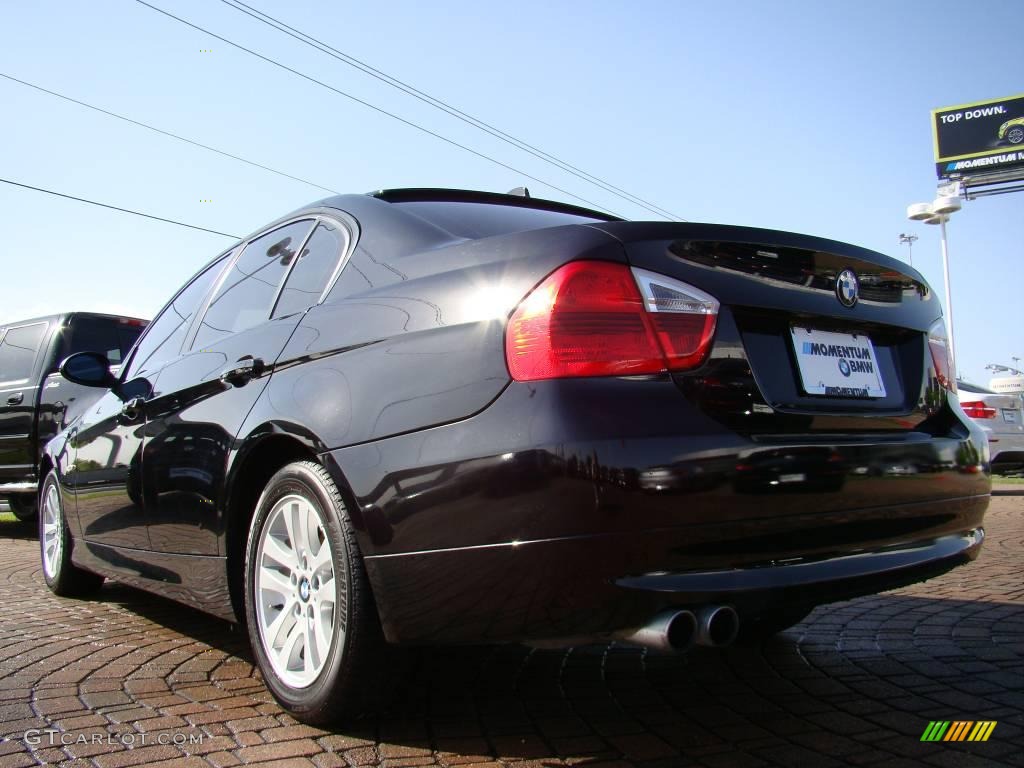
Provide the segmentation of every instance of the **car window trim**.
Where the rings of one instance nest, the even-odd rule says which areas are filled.
[[[274,315],[288,281],[301,256],[302,250],[306,246],[320,224],[324,222],[335,225],[344,236],[344,242],[338,251],[334,268],[317,300],[303,311],[307,311],[313,307],[322,304],[350,258],[357,238],[353,233],[358,233],[358,226],[353,218],[346,215],[343,217],[336,214],[319,213],[315,215],[315,223],[297,253],[297,257],[289,267],[284,278],[279,286],[270,312],[269,319],[274,319]]]
[[[325,214],[326,217],[338,223],[346,233],[348,239],[333,273],[326,283],[325,287],[317,302],[312,306],[318,306],[324,303],[345,268],[351,259],[360,237],[361,231],[357,220],[345,212],[339,210],[336,214]]]

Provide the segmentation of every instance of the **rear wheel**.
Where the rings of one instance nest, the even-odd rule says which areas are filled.
[[[26,522],[34,521],[37,515],[37,501],[34,495],[23,494],[9,497],[8,502],[12,512],[19,521]]]
[[[1018,144],[1024,141],[1024,126],[1014,126],[1007,132],[1007,139],[1012,144]]]
[[[281,704],[300,720],[315,724],[372,710],[389,687],[384,685],[386,648],[353,530],[338,488],[323,467],[308,460],[286,465],[270,479],[260,499],[250,527],[245,564],[246,619],[254,653],[268,687]]]
[[[780,609],[741,623],[736,643],[740,645],[757,645],[766,640],[801,622],[814,610],[808,607],[794,608]]]
[[[41,511],[39,518],[39,537],[44,579],[51,591],[60,596],[81,596],[97,590],[103,583],[103,577],[80,569],[71,563],[72,539],[64,513],[56,471],[52,470],[47,476],[40,493]]]

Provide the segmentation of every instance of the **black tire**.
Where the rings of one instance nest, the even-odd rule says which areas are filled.
[[[328,472],[314,461],[300,461],[285,466],[270,479],[260,498],[250,526],[244,567],[246,620],[252,649],[266,684],[279,703],[300,721],[315,724],[371,713],[387,700],[395,667],[390,649],[385,642],[354,532],[343,499]],[[261,541],[270,536],[287,498],[300,497],[318,513],[322,527],[316,530],[329,541],[334,578],[333,589],[327,589],[321,580],[317,597],[302,597],[301,581],[307,581],[306,595],[312,593],[319,577],[308,570],[280,568],[283,580],[296,584],[295,576],[303,576],[293,595],[276,598],[273,591],[258,593],[257,582]],[[286,615],[281,626],[297,627],[307,620],[305,610],[309,609],[309,633],[321,611],[316,599],[330,600],[334,596],[333,629],[330,646],[311,682],[296,686],[283,679],[291,671],[277,672],[270,658],[267,644],[274,645],[275,638],[264,639],[259,622],[275,623],[268,617]],[[310,634],[305,635],[301,655],[303,666],[307,654],[315,658],[318,651],[309,652]],[[304,546],[285,539],[282,551],[300,553]],[[275,637],[295,631],[278,628]],[[259,594],[263,594],[264,606],[256,607]],[[278,664],[283,664],[280,650],[274,654]]]
[[[44,580],[53,593],[60,596],[82,596],[99,590],[105,577],[80,569],[73,564],[71,558],[73,543],[64,512],[56,470],[51,470],[44,482],[39,497],[42,512],[39,516],[39,538]]]
[[[12,512],[17,519],[22,522],[30,522],[35,521],[37,514],[37,503],[35,495],[23,494],[8,497],[8,503]]]
[[[736,644],[743,646],[756,646],[802,621],[813,611],[813,607],[799,607],[795,608],[780,609],[741,623],[737,637]]]

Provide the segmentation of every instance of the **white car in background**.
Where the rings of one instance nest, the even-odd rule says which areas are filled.
[[[985,431],[989,441],[993,473],[1020,472],[1024,467],[1024,413],[1021,393],[1001,394],[966,381],[959,380],[957,384],[959,399],[965,414],[971,418]]]

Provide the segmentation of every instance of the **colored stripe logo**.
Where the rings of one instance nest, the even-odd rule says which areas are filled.
[[[970,741],[977,742],[988,741],[998,721],[931,721],[926,728],[920,739],[923,742],[936,742],[940,741],[951,742],[959,742]]]

